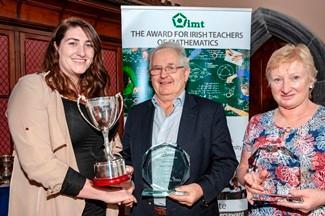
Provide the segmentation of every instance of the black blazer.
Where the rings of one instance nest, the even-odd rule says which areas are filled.
[[[177,144],[190,155],[190,178],[186,183],[197,183],[202,187],[204,195],[200,200],[191,207],[187,207],[167,198],[167,216],[191,215],[196,216],[200,215],[211,216],[218,215],[217,195],[222,191],[232,177],[238,164],[233,148],[222,105],[213,101],[189,94],[186,94],[178,133]],[[154,112],[155,108],[151,101],[151,99],[133,107],[129,113],[127,118],[123,140],[123,155],[127,164],[134,167],[134,173],[133,180],[135,184],[135,189],[134,194],[139,202],[132,208],[132,215],[147,216],[153,215],[153,201],[149,198],[142,198],[141,193],[144,187],[145,183],[142,177],[142,159],[145,152],[151,147]]]

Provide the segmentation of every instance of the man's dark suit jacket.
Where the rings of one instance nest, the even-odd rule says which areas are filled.
[[[222,105],[212,101],[194,95],[186,94],[179,129],[177,140],[177,145],[187,152],[190,157],[190,178],[185,184],[197,183],[202,187],[204,195],[200,200],[191,207],[180,204],[168,198],[166,203],[168,216],[185,216],[189,215],[198,216],[198,215],[213,216],[218,215],[217,195],[222,191],[232,177],[238,164],[233,148]],[[123,141],[123,155],[126,160],[126,163],[134,167],[134,173],[133,180],[135,184],[135,189],[134,193],[138,201],[132,210],[132,215],[143,216],[153,216],[153,199],[141,197],[141,193],[145,185],[142,175],[142,158],[146,151],[151,147],[152,141],[152,137],[153,121],[155,108],[150,99],[149,100],[133,107],[128,115],[125,127],[125,131]]]

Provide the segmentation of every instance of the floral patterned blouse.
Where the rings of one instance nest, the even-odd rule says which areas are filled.
[[[325,106],[320,106],[312,118],[305,124],[297,128],[288,129],[277,127],[274,122],[274,118],[275,110],[253,116],[250,121],[246,130],[244,141],[244,151],[251,152],[252,155],[259,147],[266,147],[270,145],[275,145],[284,147],[297,156],[300,162],[300,184],[299,188],[304,189],[309,188],[325,190]],[[250,208],[250,215],[259,216],[269,216],[274,215],[278,216],[285,215],[300,215],[325,216],[325,208],[324,206],[314,210],[308,214],[304,214],[299,211],[295,211],[289,208],[277,206],[269,203],[262,202],[257,204],[256,204]],[[287,172],[283,168],[277,178],[284,180],[290,184],[292,178],[293,172]]]

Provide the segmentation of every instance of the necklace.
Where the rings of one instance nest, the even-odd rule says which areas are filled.
[[[284,130],[285,133],[289,133],[291,131],[291,127],[285,127]]]

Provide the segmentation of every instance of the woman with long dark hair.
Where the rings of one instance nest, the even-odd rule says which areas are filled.
[[[101,48],[101,42],[95,30],[90,24],[79,18],[70,18],[63,21],[56,29],[46,51],[43,72],[36,73],[22,77],[15,87],[10,97],[8,105],[8,118],[10,131],[14,142],[14,150],[15,158],[10,190],[9,215],[41,216],[60,215],[106,215],[107,203],[131,203],[135,200],[132,195],[133,187],[121,189],[95,188],[90,180],[95,176],[93,166],[95,162],[105,160],[105,155],[103,149],[103,139],[101,133],[93,128],[83,120],[77,108],[76,100],[80,94],[88,98],[105,96],[105,89],[108,83],[108,75],[102,63]]]

